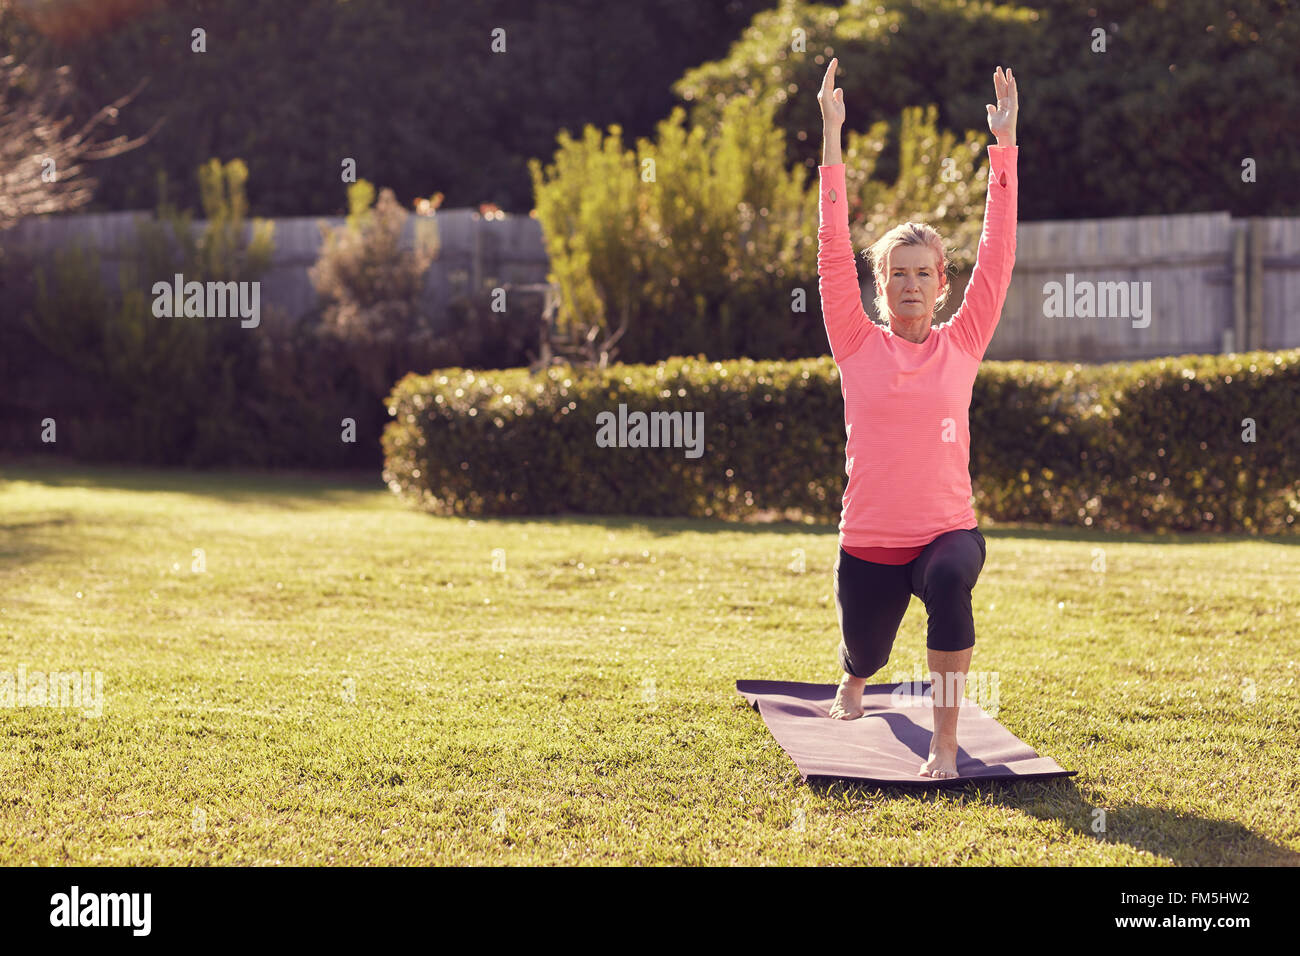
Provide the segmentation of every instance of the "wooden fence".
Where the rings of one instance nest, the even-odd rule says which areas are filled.
[[[488,219],[472,209],[439,210],[436,220],[441,250],[426,274],[424,298],[436,325],[446,319],[448,300],[469,290],[504,285],[515,287],[544,282],[549,267],[539,221],[525,215]],[[261,303],[264,310],[273,305],[295,319],[317,307],[317,295],[307,270],[316,263],[323,240],[320,224],[336,228],[344,224],[344,217],[285,217],[272,220],[274,249],[270,269],[261,278]],[[117,289],[122,248],[134,236],[134,219],[149,213],[122,212],[27,218],[0,238],[6,246],[22,245],[42,253],[75,242],[97,249],[101,259],[101,275],[104,282]],[[417,215],[407,218],[402,238],[405,248],[413,247]],[[207,224],[197,219],[191,225],[196,232]]]
[[[1016,267],[1000,323],[986,356],[992,359],[1032,359],[1101,362],[1169,355],[1300,347],[1300,218],[1232,218],[1226,212],[1132,218],[1023,223],[1018,226]],[[539,221],[525,215],[486,220],[473,209],[439,211],[437,218],[442,252],[429,271],[424,291],[434,317],[444,317],[448,299],[467,290],[502,285],[520,289],[544,283],[548,266]],[[262,286],[262,307],[274,304],[295,317],[313,309],[317,298],[306,271],[317,259],[322,240],[319,223],[341,226],[343,218],[297,217],[274,219],[275,257]],[[75,239],[100,248],[105,282],[117,282],[116,245],[132,235],[134,212],[28,218],[0,240],[47,250]],[[1051,314],[1053,283],[1071,303],[1086,304],[1087,289],[1096,292],[1097,315]],[[405,242],[412,244],[416,217],[407,220]],[[960,294],[951,296],[944,318],[960,303]],[[957,294],[964,290],[967,274],[954,279]]]
[[[1300,218],[1232,218],[1226,212],[1152,217],[1024,223],[1018,227],[1016,265],[1004,310],[986,357],[993,359],[1041,359],[1098,362],[1192,353],[1300,348]],[[1127,309],[1094,309],[1094,315],[1062,314],[1053,308],[1053,284],[1064,292],[1074,289],[1076,302],[1092,290],[1096,305],[1113,305],[1127,293],[1137,292],[1142,315],[1130,296]]]

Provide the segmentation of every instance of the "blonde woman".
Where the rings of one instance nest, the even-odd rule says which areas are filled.
[[[997,105],[986,106],[988,125],[998,144],[989,147],[990,169],[985,216],[974,269],[961,305],[948,323],[932,327],[933,316],[948,297],[947,258],[941,236],[930,226],[909,221],[885,233],[868,251],[875,278],[876,308],[887,328],[872,322],[863,307],[851,243],[840,138],[845,116],[843,91],[835,86],[836,58],[830,61],[818,99],[824,120],[824,153],[820,173],[819,288],[832,356],[839,370],[845,405],[847,483],[843,498],[834,586],[841,637],[837,660],[844,673],[829,715],[837,720],[862,717],[862,692],[867,680],[885,665],[912,594],[920,598],[928,611],[927,654],[933,689],[933,726],[928,758],[918,769],[920,776],[957,778],[957,719],[975,638],[971,594],[987,555],[971,504],[968,415],[973,382],[1000,315],[1015,262],[1017,205],[1017,86],[1010,70],[993,72]]]

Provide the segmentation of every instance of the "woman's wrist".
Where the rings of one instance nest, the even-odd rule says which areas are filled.
[[[824,127],[823,165],[835,165],[842,162],[841,145],[841,126],[828,127]]]

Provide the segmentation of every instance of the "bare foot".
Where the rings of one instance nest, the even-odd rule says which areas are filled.
[[[956,737],[942,738],[932,735],[929,757],[920,770],[920,775],[938,778],[954,778],[959,776],[956,770],[956,761],[958,746]]]
[[[838,687],[834,701],[829,712],[829,716],[834,719],[854,719],[863,715],[864,711],[861,705],[861,698],[867,679],[854,677],[849,674],[845,673]]]

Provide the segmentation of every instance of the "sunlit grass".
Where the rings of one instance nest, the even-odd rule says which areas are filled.
[[[0,671],[93,671],[103,675],[102,717],[53,707],[0,707],[0,864],[122,864],[693,863],[1296,864],[1300,859],[1300,713],[1296,683],[1300,653],[1300,549],[1288,542],[1221,536],[1124,535],[984,526],[989,558],[975,592],[977,643],[971,668],[999,673],[999,722],[1077,777],[934,793],[805,783],[734,685],[738,677],[835,682],[837,632],[830,577],[837,544],[833,528],[630,518],[446,519],[409,512],[379,484],[111,469],[9,468],[0,483]],[[924,609],[914,599],[880,683],[924,665]],[[801,548],[806,572],[791,570]]]

